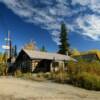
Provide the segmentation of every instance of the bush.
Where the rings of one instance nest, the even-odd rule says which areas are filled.
[[[7,73],[7,64],[1,63],[0,66],[0,75],[6,75]]]
[[[21,75],[21,78],[26,79],[33,80],[33,78],[32,73],[25,73]]]
[[[50,72],[46,72],[45,74],[44,72],[44,77],[47,79],[51,79],[51,73]]]
[[[74,75],[75,75],[82,72],[87,72],[93,74],[99,75],[100,77],[100,62],[96,61],[92,62],[81,61],[77,62],[71,62],[73,61],[69,62],[67,66],[68,66],[68,72],[71,76],[71,74]]]
[[[75,85],[76,86],[82,87],[87,89],[96,90],[100,90],[100,62],[96,61],[90,62],[83,61],[75,62],[72,62],[72,61],[68,63],[68,68],[67,73],[68,71],[69,78],[68,82]]]
[[[68,77],[68,76],[67,72],[61,69],[59,69],[59,70],[55,72],[51,72],[51,79],[52,79],[57,82],[64,83],[65,83]]]
[[[22,77],[22,72],[20,70],[16,70],[15,75],[15,77]]]
[[[100,76],[94,75],[96,74],[92,74],[85,72],[82,73],[78,75],[77,74],[76,81],[78,86],[91,90],[99,90],[100,92]]]
[[[50,72],[42,73],[44,72],[40,72],[36,74],[36,77],[42,79],[51,79],[51,73]]]

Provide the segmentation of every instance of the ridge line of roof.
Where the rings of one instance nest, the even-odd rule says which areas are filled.
[[[32,50],[23,49],[21,49],[25,51],[38,52],[44,54],[54,54],[64,56],[70,57],[71,56],[61,54],[49,52],[45,52]]]

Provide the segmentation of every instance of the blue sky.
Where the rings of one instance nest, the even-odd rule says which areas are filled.
[[[66,22],[65,23],[69,31],[69,35],[68,33],[69,38],[69,42],[71,46],[71,48],[76,48],[81,51],[84,51],[92,49],[100,49],[100,0],[0,0],[0,50],[1,52],[3,49],[1,47],[4,43],[5,45],[4,39],[7,35],[7,31],[10,30],[12,39],[13,40],[13,44],[17,44],[17,45],[19,49],[21,48],[27,43],[32,40],[35,42],[38,47],[39,48],[40,48],[44,45],[48,51],[52,52],[56,52],[58,50],[59,40],[60,26],[62,22]]]

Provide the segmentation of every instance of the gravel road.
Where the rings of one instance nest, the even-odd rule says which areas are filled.
[[[90,91],[75,87],[65,84],[64,85],[62,84],[55,83],[48,81],[39,82],[35,81],[31,81],[20,79],[15,78],[11,78],[1,77],[0,80],[0,100],[100,100],[100,92]]]

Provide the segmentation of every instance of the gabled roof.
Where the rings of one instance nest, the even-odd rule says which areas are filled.
[[[55,53],[50,53],[46,52],[36,51],[32,50],[22,49],[22,51],[23,51],[32,59],[41,59],[54,60],[61,61],[65,60],[66,61],[71,60],[76,61],[76,60],[66,55],[63,55]]]

